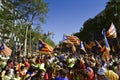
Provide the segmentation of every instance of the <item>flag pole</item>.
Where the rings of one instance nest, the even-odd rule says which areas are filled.
[[[120,57],[120,44],[118,38],[119,37],[116,37],[117,44],[117,48],[118,56],[118,60]]]
[[[62,52],[62,43],[60,46],[60,55]]]
[[[117,36],[116,38],[118,46],[119,50],[120,48],[120,44]]]
[[[109,44],[107,40],[105,28],[102,30],[102,34],[104,37],[104,42],[106,47],[105,47],[107,51],[107,52],[104,53],[108,55],[109,54],[110,48]],[[110,78],[109,71],[109,61],[110,57],[109,60],[107,55],[106,60],[108,72],[108,80]],[[109,49],[107,49],[108,47]]]

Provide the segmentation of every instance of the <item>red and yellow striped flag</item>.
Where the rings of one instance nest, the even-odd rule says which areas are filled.
[[[2,53],[7,56],[10,56],[12,52],[12,50],[3,43],[2,44],[0,47],[0,49],[1,53]]]
[[[67,39],[71,41],[72,43],[76,45],[80,45],[80,41],[78,37],[77,36],[73,36],[65,35]]]
[[[106,34],[106,36],[112,38],[116,38],[117,36],[117,32],[114,24],[112,23]]]
[[[50,55],[52,54],[50,53],[54,50],[53,49],[51,46],[44,42],[40,39],[39,40],[38,45],[38,49],[40,52],[41,53],[46,53]]]

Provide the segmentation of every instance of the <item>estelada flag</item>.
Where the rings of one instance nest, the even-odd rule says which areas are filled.
[[[103,28],[102,33],[104,37],[104,39],[103,39],[107,50],[110,51],[110,47],[107,39],[105,29],[104,30]]]
[[[69,46],[75,45],[69,40],[65,40],[64,43],[65,43]]]
[[[102,31],[102,33],[104,37],[104,39],[103,39],[105,44],[101,50],[103,53],[103,59],[106,59],[104,60],[109,61],[111,56],[110,55],[110,50],[111,50],[106,36],[106,32],[104,28]]]
[[[80,49],[83,50],[86,54],[86,51],[82,40],[80,44]]]
[[[5,55],[8,56],[10,56],[12,52],[12,50],[3,43],[2,44],[0,47],[0,52]]]
[[[44,42],[40,39],[39,38],[38,45],[38,49],[40,52],[41,53],[47,53],[51,55],[51,53],[53,50],[53,48],[51,46]]]
[[[100,48],[101,50],[102,47],[98,41],[96,39],[95,42],[95,46]]]
[[[74,45],[79,45],[80,43],[80,41],[78,37],[76,36],[74,36],[64,35],[66,38],[67,39],[71,41]]]
[[[112,23],[110,27],[107,31],[106,36],[112,38],[116,38],[117,36],[117,32],[114,24]]]

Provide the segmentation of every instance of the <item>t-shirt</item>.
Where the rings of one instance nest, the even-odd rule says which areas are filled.
[[[6,62],[2,62],[1,65],[2,68],[6,68],[5,67],[7,63]]]
[[[65,78],[60,78],[60,80],[69,80],[67,77]]]
[[[64,78],[58,77],[57,77],[53,80],[70,80],[66,77]]]
[[[117,74],[113,71],[111,70],[109,70],[105,72],[105,77],[111,80],[119,80],[119,78],[118,74]]]

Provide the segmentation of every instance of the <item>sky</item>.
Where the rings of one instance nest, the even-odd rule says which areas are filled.
[[[56,46],[59,42],[60,40],[61,42],[63,38],[63,34],[72,35],[74,33],[79,32],[80,28],[82,28],[85,21],[89,19],[89,18],[93,18],[103,10],[104,10],[106,5],[109,0],[45,0],[43,1],[48,2],[48,5],[49,11],[47,15],[48,17],[46,19],[46,23],[41,25],[42,29],[44,33],[48,33],[48,31],[52,32],[54,33],[54,37],[52,38],[51,36],[51,39],[55,42]]]

